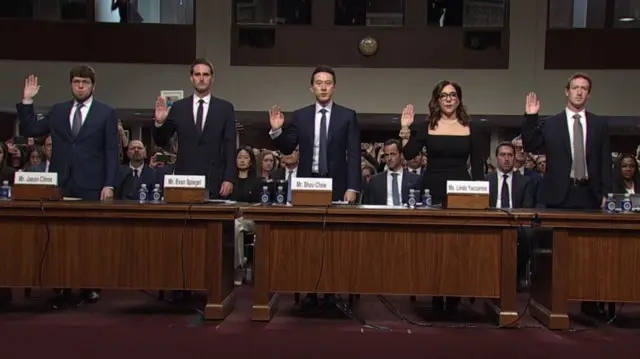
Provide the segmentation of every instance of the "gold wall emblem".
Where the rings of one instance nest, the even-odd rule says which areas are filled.
[[[365,56],[372,56],[376,54],[378,50],[379,46],[379,45],[378,41],[374,38],[370,36],[365,36],[365,37],[361,39],[358,45],[358,47],[361,53]]]

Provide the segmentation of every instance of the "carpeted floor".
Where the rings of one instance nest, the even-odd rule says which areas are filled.
[[[521,320],[522,329],[498,329],[482,315],[482,303],[478,300],[474,305],[464,302],[457,318],[437,318],[429,309],[428,298],[421,299],[417,307],[412,308],[406,298],[388,298],[394,307],[410,321],[430,326],[412,325],[400,319],[375,296],[361,297],[352,319],[337,309],[314,312],[302,311],[294,306],[292,296],[281,298],[279,311],[270,323],[254,323],[250,321],[251,288],[243,287],[238,290],[236,309],[222,322],[203,322],[198,311],[202,304],[197,302],[178,307],[156,299],[152,293],[107,291],[103,293],[100,302],[64,311],[53,311],[45,298],[50,291],[34,291],[31,298],[22,298],[17,290],[15,302],[0,314],[0,358],[32,358],[53,355],[90,356],[94,359],[126,355],[160,358],[170,357],[209,358],[289,358],[297,357],[313,358],[331,355],[384,358],[403,356],[442,358],[497,355],[525,358],[559,357],[569,355],[593,358],[613,355],[617,358],[640,358],[640,308],[630,305],[624,306],[616,322],[610,325],[584,318],[575,312],[575,331],[553,332],[542,328],[538,322],[526,315]],[[519,297],[521,311],[526,307],[526,295]]]

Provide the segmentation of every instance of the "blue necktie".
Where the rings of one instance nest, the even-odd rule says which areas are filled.
[[[292,179],[292,175],[293,171],[291,170],[288,171],[287,180],[288,184],[287,195],[287,202],[290,203],[291,201],[291,191],[292,185],[291,181]]]
[[[392,201],[394,206],[398,206],[401,205],[400,195],[398,185],[398,173],[392,173]]]
[[[327,109],[321,109],[320,111],[322,114],[320,125],[319,146],[319,174],[324,176],[329,174],[327,155],[327,115],[326,117]]]
[[[76,107],[76,111],[75,111],[72,123],[72,132],[76,137],[78,134],[82,126],[82,117],[81,108],[83,107],[83,103],[77,103]]]

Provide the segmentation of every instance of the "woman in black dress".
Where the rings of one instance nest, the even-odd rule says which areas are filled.
[[[429,114],[427,120],[414,123],[414,112],[413,105],[408,105],[402,112],[400,137],[402,141],[404,158],[415,158],[425,147],[428,154],[428,165],[422,177],[421,188],[421,194],[426,189],[430,190],[434,204],[441,204],[446,208],[446,182],[450,180],[462,181],[479,180],[484,180],[484,161],[482,139],[474,130],[462,101],[462,90],[458,84],[450,81],[441,81],[434,87],[429,105]],[[447,311],[456,312],[460,299],[456,297],[447,297],[446,302]],[[445,300],[441,297],[433,297],[433,306],[435,311],[441,311],[445,309]],[[466,168],[468,159],[470,159],[471,169]]]

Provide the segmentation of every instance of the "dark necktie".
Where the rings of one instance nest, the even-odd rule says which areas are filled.
[[[503,175],[503,180],[501,188],[501,199],[500,208],[504,209],[508,209],[511,208],[509,190],[508,182],[507,181],[509,176],[506,174]]]
[[[398,206],[401,205],[398,180],[398,173],[392,173],[392,202],[394,206]]]
[[[319,171],[320,175],[328,175],[329,173],[327,155],[327,115],[326,117],[327,109],[321,109],[320,111],[322,115],[320,123],[319,146]]]
[[[76,106],[76,111],[75,111],[72,123],[72,132],[74,136],[77,136],[82,126],[82,115],[81,108],[83,107],[83,103],[77,103]]]
[[[139,173],[138,169],[133,169],[132,175],[133,181],[133,186],[132,195],[136,195],[134,194],[138,191],[139,177]]]
[[[585,160],[584,137],[583,128],[580,119],[581,117],[578,113],[572,116],[574,120],[573,127],[573,145],[574,149],[573,168],[574,178],[579,180],[586,179],[586,164]]]
[[[418,174],[418,171],[414,169],[414,170],[411,171],[415,174]]]
[[[202,132],[203,128],[203,113],[204,109],[203,107],[204,101],[205,100],[201,99],[198,102],[198,106],[196,116],[196,126],[199,132]]]
[[[287,192],[287,202],[291,203],[291,191],[292,185],[291,181],[292,179],[292,175],[293,171],[291,170],[288,171],[287,180],[288,187]]]

